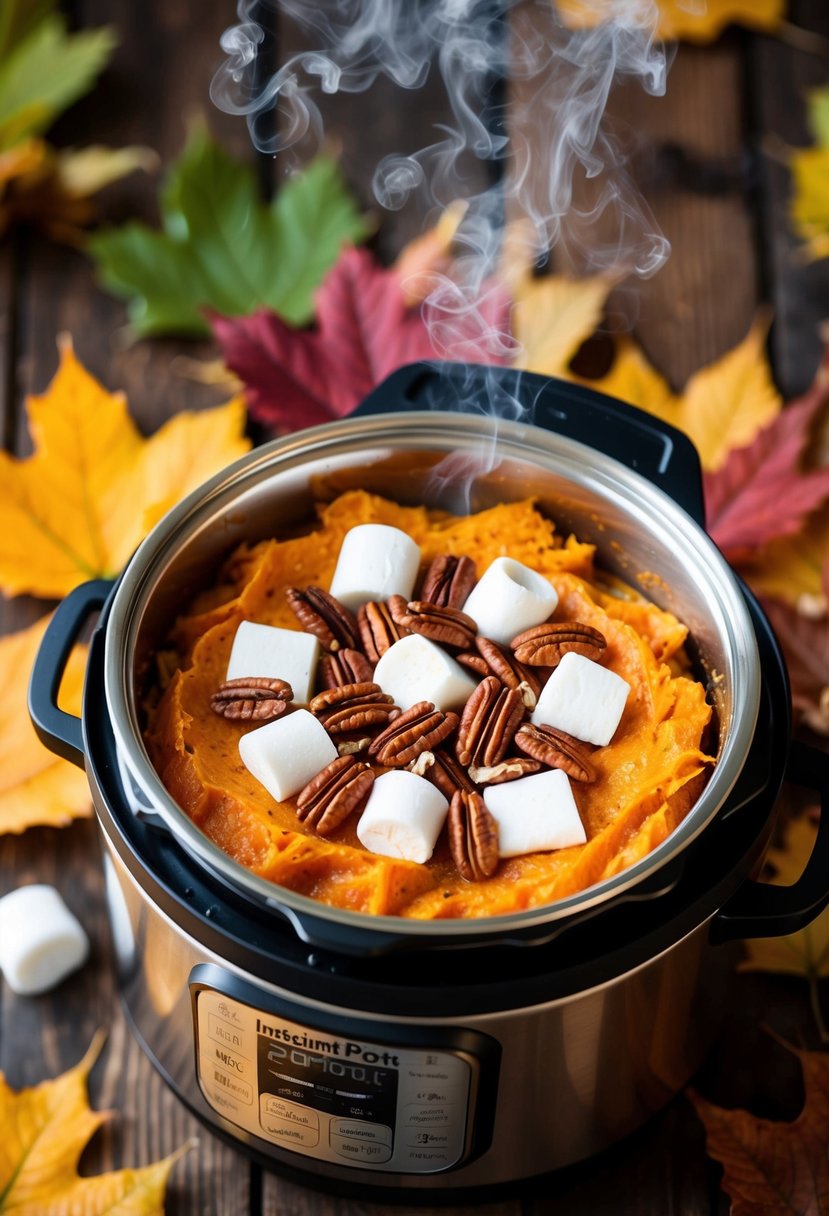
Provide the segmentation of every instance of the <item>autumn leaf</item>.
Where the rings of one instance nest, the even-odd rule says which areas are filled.
[[[602,378],[588,382],[593,388],[648,412],[676,426],[679,409],[678,400],[665,379],[652,366],[639,346],[629,336],[617,340],[613,362],[609,371]]]
[[[562,376],[571,360],[584,341],[593,334],[601,319],[606,299],[613,285],[613,279],[598,276],[572,280],[562,276],[533,276],[527,273],[515,283],[512,322],[513,335],[522,346],[514,366],[551,376]]]
[[[113,576],[120,571],[159,514],[250,447],[243,435],[244,409],[241,399],[199,414],[180,414],[145,441],[129,417],[124,396],[107,392],[76,360],[70,343],[63,344],[59,368],[45,395],[28,399],[29,420],[35,452],[22,461],[0,451],[0,586],[9,595],[25,593],[58,598],[88,578]]]
[[[738,24],[762,31],[773,32],[782,24],[786,11],[786,0],[706,0],[702,3],[691,3],[687,0],[656,0],[655,8],[656,28],[655,32],[659,38],[683,40],[699,43],[707,43],[716,39],[729,24]],[[556,0],[556,9],[565,25],[573,29],[589,29],[621,13],[629,18],[631,8],[620,9],[619,0]],[[643,22],[652,23],[651,6],[646,4],[637,9]]]
[[[393,267],[401,283],[404,301],[407,307],[412,307],[423,302],[435,285],[435,276],[446,272],[451,267],[451,249],[458,229],[468,208],[468,202],[459,200],[446,207],[435,225],[406,244],[395,260]]]
[[[829,592],[829,508],[821,508],[797,535],[771,542],[755,554],[750,562],[744,560],[741,564],[741,572],[758,595],[779,599],[794,607],[805,607],[806,611],[826,608],[826,597]]]
[[[829,1158],[825,1149],[829,1138],[829,1053],[802,1051],[789,1047],[801,1062],[805,1092],[804,1106],[797,1119],[789,1123],[762,1119],[744,1110],[729,1110],[714,1105],[692,1090],[688,1094],[705,1127],[707,1152],[723,1165],[722,1187],[732,1199],[731,1216],[791,1216],[794,1212],[818,1216],[829,1211]]]
[[[0,638],[0,669],[4,673],[0,694],[0,834],[21,832],[34,825],[64,826],[76,818],[89,816],[92,810],[86,774],[78,767],[53,755],[40,742],[31,723],[27,709],[27,688],[34,661],[50,617],[46,617],[21,632]],[[72,652],[61,687],[58,705],[67,712],[80,716],[87,648],[79,646]]]
[[[192,1141],[157,1164],[87,1177],[78,1176],[77,1165],[84,1147],[109,1115],[89,1109],[86,1079],[102,1048],[103,1036],[98,1034],[81,1062],[59,1077],[17,1092],[10,1088],[0,1073],[0,1213],[12,1213],[16,1216],[68,1216],[72,1212],[88,1216],[163,1216],[165,1187],[172,1167],[192,1147]]]
[[[296,325],[306,324],[313,316],[312,294],[346,243],[363,239],[368,230],[333,160],[320,155],[301,173],[288,180],[268,206],[260,201],[256,173],[251,165],[231,158],[211,137],[204,126],[196,126],[182,154],[169,173],[159,197],[163,230],[159,231],[136,222],[91,236],[88,245],[103,284],[117,295],[126,298],[133,332],[140,337],[168,333],[197,336],[208,332],[205,309],[231,316],[246,316],[265,306]]]
[[[442,336],[455,359],[483,361],[476,339],[492,325],[496,331],[507,328],[506,299],[496,292],[490,299],[492,321],[484,312],[450,317],[450,326],[436,339],[417,308],[407,309],[397,271],[380,268],[366,250],[346,249],[316,295],[317,327],[312,331],[295,330],[273,312],[260,312],[249,318],[213,317],[213,329],[229,368],[245,383],[250,414],[270,427],[285,430],[311,425],[347,415],[377,383],[402,364],[447,354],[439,345]]]
[[[804,611],[805,603],[799,609],[775,599],[763,598],[762,605],[782,646],[791,682],[793,707],[797,717],[816,733],[829,736],[829,617],[824,596],[823,611]],[[829,940],[829,920],[827,920],[827,940]]]
[[[803,253],[807,259],[819,259],[829,256],[829,86],[810,91],[807,98],[809,124],[815,143],[814,147],[792,150],[789,161],[793,187],[790,208],[792,224],[796,234],[804,243]]]

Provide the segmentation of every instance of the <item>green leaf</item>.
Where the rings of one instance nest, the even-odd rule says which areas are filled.
[[[32,28],[28,25],[26,35],[13,46],[0,64],[0,149],[10,147],[24,138],[42,133],[62,111],[89,89],[105,64],[115,44],[114,34],[106,28],[68,35],[61,17],[48,13]],[[21,26],[8,24],[7,34],[14,43]]]
[[[0,65],[13,50],[50,14],[54,12],[57,6],[57,0],[4,0],[0,7]]]
[[[193,131],[181,156],[169,172],[160,195],[162,232],[137,223],[94,235],[87,244],[105,286],[128,301],[132,328],[138,337],[172,333],[197,336],[209,332],[202,312],[207,308],[230,316],[248,315],[260,307],[269,307],[293,325],[304,325],[313,318],[313,293],[336,260],[343,244],[361,241],[368,231],[334,161],[322,155],[283,185],[271,205],[260,202],[254,168],[231,157],[200,127]]]
[[[807,97],[809,126],[815,143],[821,148],[829,148],[829,86],[810,90]]]

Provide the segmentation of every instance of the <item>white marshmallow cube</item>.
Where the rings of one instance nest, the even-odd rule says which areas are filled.
[[[367,601],[382,601],[393,595],[401,595],[408,601],[411,597],[420,562],[420,547],[402,530],[387,525],[365,524],[352,528],[344,537],[329,593],[354,612]]]
[[[420,635],[413,634],[400,639],[385,651],[375,668],[374,680],[384,692],[392,696],[394,703],[404,710],[421,701],[428,701],[443,711],[463,706],[478,683],[464,668],[436,644]]]
[[[480,635],[505,645],[516,635],[533,626],[546,621],[555,609],[558,601],[557,592],[544,577],[516,560],[503,556],[492,562],[463,604],[463,611],[476,621]]]
[[[307,703],[311,697],[320,647],[317,638],[310,634],[246,621],[242,621],[238,627],[234,639],[226,675],[227,680],[255,677],[284,680],[290,684],[294,694],[293,703]]]
[[[533,724],[551,726],[584,741],[603,747],[610,742],[620,722],[631,686],[621,676],[586,657],[569,651],[562,659],[549,678],[541,692],[531,718]]]
[[[307,710],[299,709],[245,734],[239,741],[239,752],[243,762],[252,775],[261,783],[276,801],[282,801],[302,789],[308,781],[339,756],[336,747],[321,723]]]
[[[430,858],[448,812],[449,803],[442,793],[429,781],[406,770],[393,770],[376,778],[369,799],[357,825],[356,835],[367,850],[373,853],[423,864]]]
[[[499,853],[502,858],[553,850],[586,843],[586,836],[567,775],[562,770],[549,770],[507,783],[486,787],[483,793],[484,802],[496,821],[498,828]]]
[[[15,993],[26,996],[42,993],[55,987],[67,976],[85,962],[89,952],[89,940],[83,928],[53,887],[43,884],[34,884],[19,888],[0,899],[0,966],[9,985]]]

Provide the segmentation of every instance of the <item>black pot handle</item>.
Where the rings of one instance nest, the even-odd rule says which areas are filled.
[[[813,850],[799,879],[792,885],[782,886],[752,881],[746,881],[714,918],[711,928],[711,940],[716,943],[737,939],[784,936],[796,932],[811,923],[829,904],[829,754],[795,741],[791,747],[785,779],[820,793],[821,809],[818,831]]]
[[[72,649],[88,617],[105,604],[114,584],[111,580],[94,580],[78,586],[59,604],[42,640],[31,674],[28,697],[29,713],[36,732],[42,743],[52,752],[84,768],[83,736],[81,719],[58,708],[57,699],[60,684]]]
[[[700,462],[694,445],[681,431],[647,413],[581,385],[507,367],[473,364],[420,362],[403,367],[381,382],[355,410],[356,415],[398,412],[414,409],[446,410],[524,420],[576,440],[609,455],[649,479],[672,498],[702,527],[705,521]]]

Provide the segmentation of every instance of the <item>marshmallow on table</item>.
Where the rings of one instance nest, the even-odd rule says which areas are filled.
[[[34,884],[19,888],[0,899],[0,966],[9,985],[16,994],[27,996],[44,992],[56,986],[87,959],[89,951],[89,941],[83,928],[66,906],[58,892],[50,885]]]
[[[558,600],[557,592],[544,577],[516,560],[502,556],[491,563],[462,606],[464,612],[475,620],[481,635],[504,645],[521,632],[548,619],[556,607]]]
[[[429,781],[406,770],[394,770],[375,778],[369,799],[357,825],[356,834],[363,846],[373,853],[423,864],[430,858],[448,812],[449,803],[442,793]]]
[[[569,651],[562,659],[542,689],[531,717],[532,724],[551,726],[584,741],[600,746],[608,745],[620,722],[631,685],[618,674],[583,656]]]
[[[385,651],[376,666],[373,679],[383,691],[392,696],[394,703],[404,710],[421,701],[428,701],[443,711],[463,706],[477,685],[477,681],[439,646],[421,635],[413,634],[400,639]]]
[[[587,838],[578,811],[567,775],[562,770],[549,770],[507,783],[487,787],[483,793],[484,802],[497,823],[499,856],[506,857],[559,849],[585,843]]]
[[[319,652],[319,642],[313,635],[243,620],[238,627],[234,639],[225,680],[255,677],[284,680],[290,684],[294,695],[294,703],[306,703],[310,700]]]
[[[367,524],[354,527],[344,537],[329,592],[345,606],[354,612],[367,601],[382,601],[397,593],[408,601],[411,597],[420,562],[420,547],[402,530],[387,525]]]
[[[262,784],[276,801],[282,801],[300,790],[318,773],[338,756],[337,749],[321,723],[307,710],[299,709],[248,733],[239,740],[239,751],[243,762],[252,775]]]

